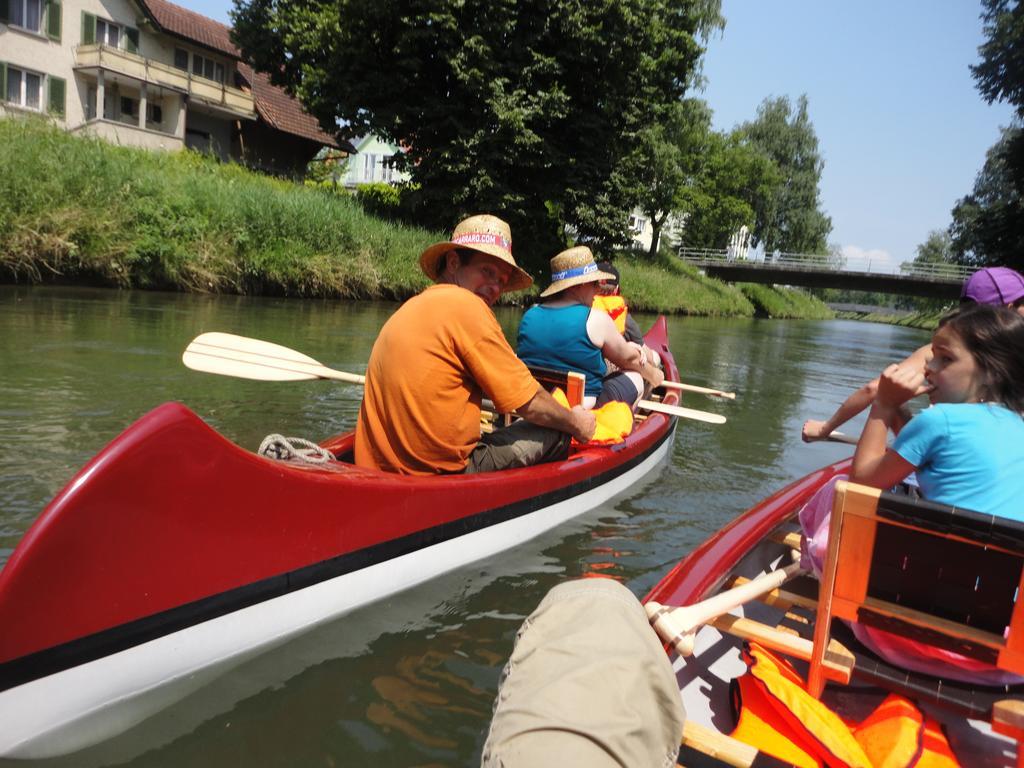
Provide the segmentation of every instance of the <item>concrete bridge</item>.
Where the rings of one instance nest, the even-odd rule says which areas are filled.
[[[976,269],[955,264],[917,264],[909,262],[901,266],[898,272],[893,272],[891,265],[866,258],[859,259],[833,256],[783,253],[768,253],[755,258],[737,258],[733,250],[695,249],[682,247],[677,253],[684,261],[703,270],[708,275],[727,282],[748,282],[823,288],[833,288],[947,299],[959,299],[962,283]]]

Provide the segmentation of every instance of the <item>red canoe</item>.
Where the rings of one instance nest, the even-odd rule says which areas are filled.
[[[1016,672],[1023,663],[1010,631],[1024,623],[1014,599],[1024,580],[1024,524],[856,486],[842,487],[840,520],[853,519],[850,530],[842,528],[825,570],[835,563],[830,591],[792,562],[792,551],[801,544],[796,514],[821,486],[849,471],[850,459],[823,468],[787,486],[739,516],[680,561],[644,598],[663,639],[687,657],[670,650],[687,718],[680,761],[686,765],[781,765],[777,736],[753,745],[731,737],[738,724],[738,679],[748,671],[741,652],[744,641],[755,641],[791,659],[811,659],[827,644],[831,667],[825,676],[830,681],[821,699],[849,723],[862,722],[892,691],[913,702],[940,726],[948,748],[963,765],[1023,765],[1015,739],[1023,737],[1024,685],[982,685],[957,679],[944,666],[941,679],[884,660],[859,643],[839,617],[841,602],[855,607],[850,617],[898,636],[944,647]],[[996,612],[1004,631],[980,632],[983,612]],[[941,617],[932,620],[913,601],[921,600]],[[905,592],[893,592],[888,581],[904,580]],[[957,614],[952,595],[966,603],[966,613]],[[792,661],[800,676],[808,668],[800,661]],[[762,578],[773,583],[738,587]],[[674,614],[659,606],[686,608]],[[855,582],[849,572],[859,573],[864,582]],[[991,598],[1001,588],[1002,604]],[[743,589],[760,594],[737,597]],[[797,743],[802,732],[797,735],[782,741]],[[955,546],[966,555],[949,554]]]
[[[369,471],[341,461],[315,466],[273,461],[232,445],[181,404],[168,403],[145,415],[100,452],[41,513],[0,574],[0,757],[43,757],[69,753],[122,732],[256,653],[344,613],[520,543],[625,491],[669,454],[676,418],[652,412],[621,445],[580,449],[563,462],[485,475],[414,478]],[[650,330],[646,342],[662,356],[667,379],[679,381],[663,317]],[[323,445],[342,458],[351,453],[352,433],[326,441]],[[678,393],[667,391],[663,402],[678,405]]]

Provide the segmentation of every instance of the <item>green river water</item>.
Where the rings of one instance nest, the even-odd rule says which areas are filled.
[[[684,381],[737,392],[734,403],[688,395],[685,405],[724,413],[729,423],[719,426],[680,420],[670,460],[631,492],[503,555],[472,565],[345,617],[246,663],[120,737],[66,758],[36,763],[41,766],[123,765],[144,768],[163,766],[434,766],[477,765],[501,669],[520,624],[549,588],[567,578],[599,573],[619,579],[640,596],[688,551],[729,520],[783,484],[851,453],[846,445],[801,443],[799,426],[808,417],[824,418],[852,389],[927,340],[924,331],[845,321],[793,321],[669,318],[670,341]],[[354,427],[361,389],[336,382],[267,383],[218,377],[186,370],[179,360],[186,344],[200,333],[217,329],[289,345],[335,369],[362,373],[378,330],[396,304],[203,296],[83,289],[0,286],[0,567],[44,506],[96,452],[139,416],[166,400],[181,401],[228,438],[254,451],[264,436],[274,432],[317,439]],[[519,310],[498,310],[505,333],[514,335]],[[861,419],[843,430],[858,433]]]

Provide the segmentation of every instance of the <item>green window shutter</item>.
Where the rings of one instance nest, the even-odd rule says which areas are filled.
[[[82,11],[82,44],[92,44],[96,42],[96,16]]]
[[[9,4],[9,0],[0,0],[0,22],[8,23],[10,19]]]
[[[56,77],[48,76],[48,111],[63,118],[65,115],[66,80]]]
[[[138,53],[139,47],[139,30],[135,28],[127,27],[125,29],[125,50],[130,53]]]
[[[46,4],[46,32],[49,38],[60,43],[62,28],[62,4],[57,0],[49,0]]]

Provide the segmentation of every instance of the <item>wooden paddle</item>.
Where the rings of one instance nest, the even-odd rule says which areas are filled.
[[[693,605],[673,608],[653,601],[646,603],[645,610],[654,628],[663,641],[674,646],[680,656],[690,656],[693,651],[695,634],[700,627],[738,607],[778,587],[803,571],[798,560],[800,553],[793,553],[797,561]]]
[[[704,394],[721,398],[734,400],[737,397],[735,393],[729,392],[666,380],[662,384],[664,388]]]
[[[837,431],[833,431],[828,435],[824,437],[804,438],[804,442],[833,442],[853,445],[857,445],[860,436],[849,435]]]
[[[187,347],[182,356],[183,363],[191,369],[210,373],[264,381],[293,381],[317,379],[333,379],[364,385],[365,377],[328,368],[312,358],[286,347],[268,342],[227,333],[209,332],[196,337]]]
[[[718,414],[647,400],[640,400],[638,404],[638,408],[647,410],[653,412],[658,412],[698,421],[715,424],[722,424],[726,422],[726,417]]]

